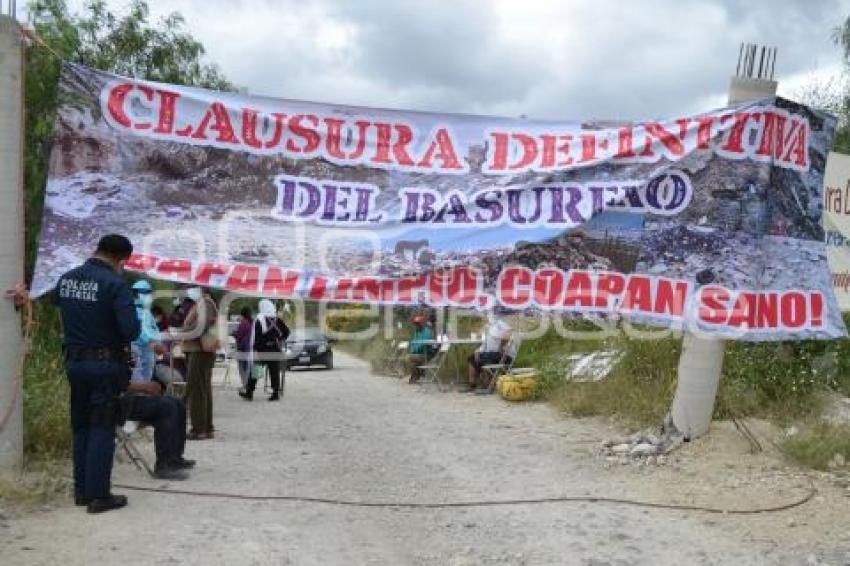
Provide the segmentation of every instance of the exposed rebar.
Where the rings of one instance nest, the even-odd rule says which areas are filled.
[[[744,47],[744,43],[742,42],[740,46],[738,60],[736,70],[736,76],[740,76],[740,72],[743,54]]]
[[[779,47],[774,47],[773,56],[773,60],[771,66],[771,80],[773,80],[774,76],[774,69],[777,56],[778,48]]]
[[[776,47],[762,46],[752,43],[745,43],[741,42],[739,49],[739,54],[736,69],[735,76],[742,78],[754,78],[762,80],[773,80],[774,78],[776,57],[778,49]]]

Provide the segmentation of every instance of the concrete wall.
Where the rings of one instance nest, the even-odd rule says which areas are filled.
[[[0,16],[0,290],[4,290],[24,281],[23,263],[24,241],[22,176],[23,142],[23,67],[22,63],[23,47],[16,22],[7,16]],[[22,462],[22,384],[19,372],[22,343],[20,317],[9,300],[0,300],[0,472],[18,469]]]

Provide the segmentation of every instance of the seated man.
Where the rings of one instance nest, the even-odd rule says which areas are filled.
[[[484,339],[480,347],[468,359],[468,391],[473,391],[478,387],[487,388],[489,383],[480,383],[481,374],[483,366],[503,363],[509,364],[517,353],[507,351],[512,333],[511,327],[503,320],[494,318],[490,323],[485,333]]]
[[[131,381],[126,392],[121,397],[123,414],[126,420],[135,421],[153,426],[156,461],[154,472],[156,478],[168,480],[185,480],[188,476],[184,470],[194,467],[195,461],[183,458],[186,439],[185,429],[186,415],[185,405],[180,399],[163,394],[166,388],[165,384],[154,378],[149,380],[139,380]]]
[[[159,305],[153,305],[150,310],[151,315],[159,333],[159,346],[156,350],[155,360],[153,374],[157,379],[168,387],[174,381],[182,381],[182,377],[176,369],[172,367],[171,360],[171,343],[163,339],[169,327],[168,318],[164,310]]]
[[[415,315],[412,320],[414,327],[414,333],[409,344],[408,355],[408,367],[410,375],[409,382],[414,383],[419,379],[421,371],[417,367],[425,364],[431,356],[432,352],[432,344],[428,343],[434,339],[431,328],[426,322],[425,316],[421,315]]]

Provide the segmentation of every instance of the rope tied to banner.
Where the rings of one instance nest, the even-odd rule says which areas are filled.
[[[64,57],[57,52],[36,33],[34,29],[25,26],[18,22],[17,22],[19,30],[22,36],[36,46],[44,49],[53,56],[60,62],[65,61]]]
[[[16,305],[16,307],[23,309],[23,332],[22,343],[19,354],[14,383],[14,392],[9,401],[7,406],[0,415],[0,432],[4,429],[7,424],[22,393],[23,380],[27,355],[30,351],[34,321],[33,310],[31,301],[27,300],[21,304]]]

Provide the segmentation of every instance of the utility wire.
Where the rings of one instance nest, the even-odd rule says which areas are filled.
[[[692,511],[716,514],[741,515],[749,515],[778,512],[801,506],[811,501],[818,492],[810,478],[809,490],[804,497],[781,505],[748,509],[727,509],[716,507],[645,501],[602,496],[560,496],[539,498],[492,500],[458,501],[443,502],[369,501],[290,495],[249,495],[219,492],[147,487],[127,484],[112,484],[116,487],[141,492],[246,501],[277,501],[321,504],[346,507],[374,508],[438,509],[529,505],[556,503],[602,503],[671,510]]]

